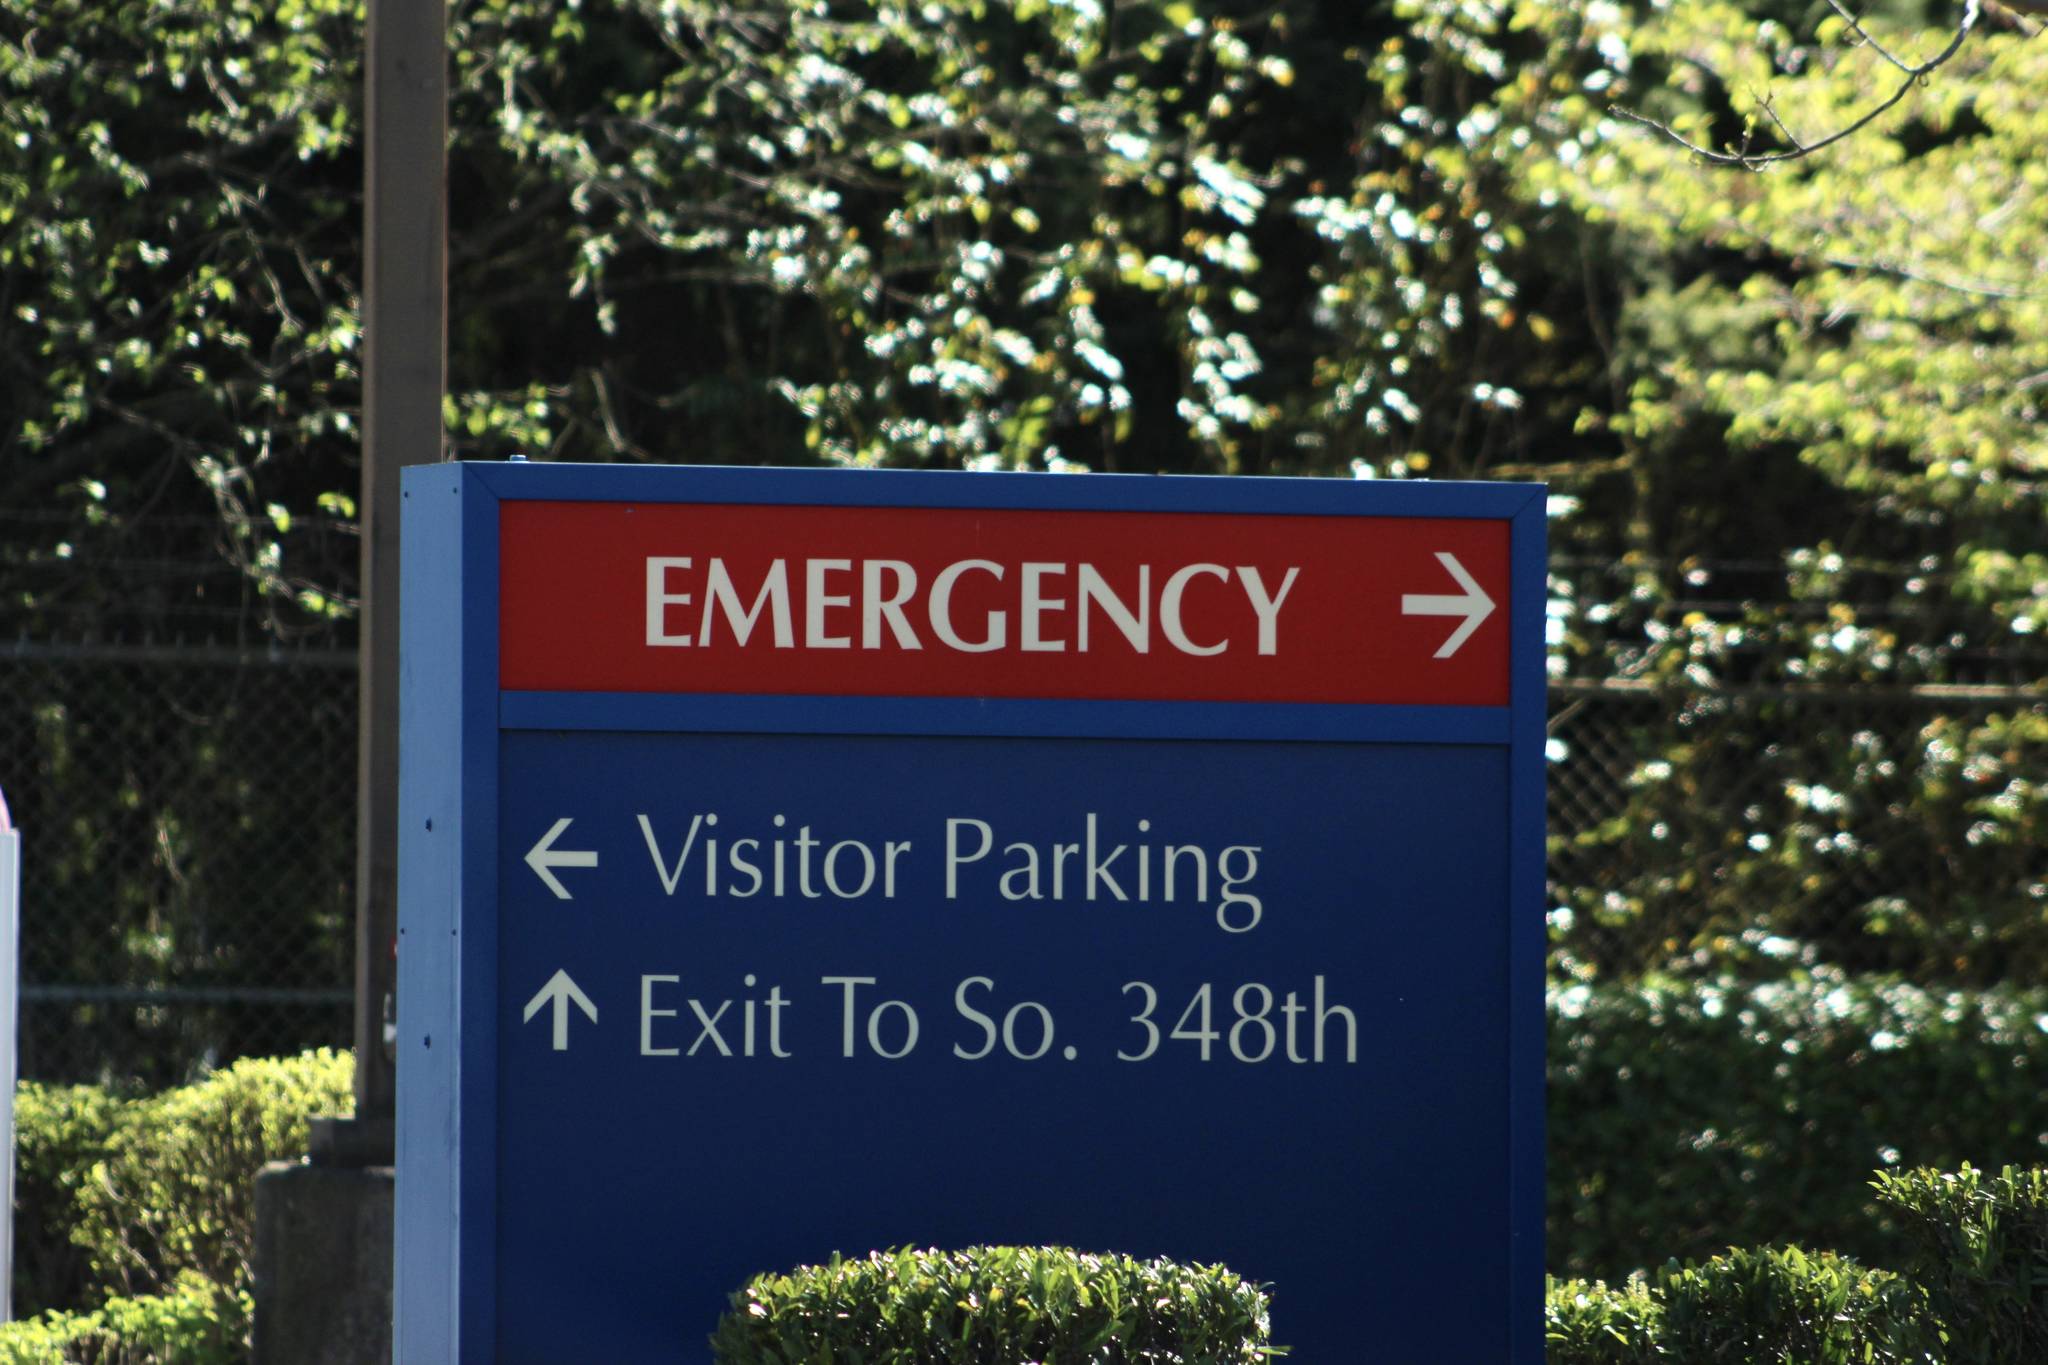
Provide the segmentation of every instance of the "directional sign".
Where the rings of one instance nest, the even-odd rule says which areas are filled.
[[[406,483],[397,1347],[404,1364],[701,1361],[726,1297],[752,1274],[897,1245],[1054,1244],[1227,1264],[1271,1288],[1274,1338],[1302,1359],[1387,1361],[1541,1361],[1543,497],[1535,487],[474,465],[414,470]]]
[[[1440,551],[1435,555],[1463,591],[1458,595],[1405,594],[1402,599],[1402,610],[1405,615],[1449,616],[1460,619],[1457,628],[1433,654],[1432,658],[1443,659],[1453,657],[1493,612],[1496,604],[1453,554]]]
[[[594,851],[557,849],[554,843],[573,822],[573,817],[563,817],[555,821],[527,853],[525,861],[556,897],[565,900],[572,899],[571,893],[555,875],[556,868],[597,866],[598,856]]]
[[[578,987],[565,970],[558,970],[527,1004],[522,1018],[529,1021],[546,1006],[552,1006],[552,1050],[559,1052],[568,1050],[569,1010],[572,1003],[594,1024],[599,1020],[596,1007]]]

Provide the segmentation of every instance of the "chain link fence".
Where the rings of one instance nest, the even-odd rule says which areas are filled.
[[[351,1036],[357,689],[353,650],[23,643],[0,647],[0,779],[24,836],[22,1075],[37,1079],[169,1084],[236,1056],[346,1044]],[[2048,974],[2048,696],[2029,688],[1699,690],[1608,682],[1555,684],[1550,717],[1550,918],[1554,972],[1577,980],[1733,970],[1768,976],[1819,963],[1959,984]]]
[[[0,779],[23,839],[21,1075],[44,1081],[108,1081],[162,1087],[237,1056],[346,1044],[351,1033],[357,688],[353,652],[17,643],[0,649]]]
[[[1553,684],[1549,728],[1549,865],[1553,969],[1580,979],[1735,970],[1760,977],[1824,963],[1848,971],[1896,974],[1929,984],[1971,985],[2048,976],[2048,692],[2024,687],[1690,689],[1607,683]]]

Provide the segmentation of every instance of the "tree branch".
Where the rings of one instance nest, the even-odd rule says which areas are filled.
[[[1947,44],[1933,57],[1915,66],[1905,63],[1874,40],[1859,21],[1834,0],[1828,2],[1843,16],[1858,36],[1904,74],[1897,88],[1886,98],[1846,126],[1812,143],[1802,143],[1779,119],[1767,96],[1763,103],[1764,111],[1792,145],[1788,150],[1758,154],[1746,150],[1720,152],[1690,141],[1668,124],[1619,106],[1610,106],[1609,113],[1655,131],[1710,164],[1751,170],[1812,155],[1861,131],[1902,101],[1915,85],[1955,56],[1981,19],[1981,0],[1967,0],[1962,18]]]

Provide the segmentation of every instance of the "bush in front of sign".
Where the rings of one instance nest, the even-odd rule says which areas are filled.
[[[246,1296],[230,1302],[217,1287],[189,1273],[165,1295],[112,1299],[91,1312],[50,1311],[33,1318],[0,1324],[0,1360],[9,1365],[71,1365],[75,1362],[92,1362],[96,1365],[243,1365],[248,1356],[244,1335],[251,1309]]]
[[[1121,1365],[1260,1365],[1272,1355],[1266,1294],[1227,1268],[1051,1248],[979,1247],[957,1251],[901,1249],[758,1276],[737,1292],[711,1340],[717,1365],[775,1365],[798,1360],[859,1360],[869,1365],[1008,1365],[1039,1360],[1114,1362]]]
[[[1664,1358],[1659,1347],[1664,1306],[1641,1279],[1631,1279],[1613,1287],[1601,1281],[1553,1280],[1548,1283],[1545,1308],[1546,1365],[1648,1365]]]
[[[1760,1362],[1799,1362],[1803,1365],[1916,1365],[1928,1361],[1929,1329],[1918,1287],[1891,1272],[1866,1268],[1843,1256],[1784,1248],[1734,1249],[1697,1264],[1669,1265],[1656,1277],[1664,1311],[1661,1342],[1666,1358],[1709,1365],[1756,1365]]]
[[[1660,1271],[1615,1285],[1581,1280],[1551,1281],[1546,1300],[1547,1365],[1647,1365],[1659,1361],[1706,1365],[2011,1365],[2048,1359],[2048,1168],[2006,1168],[1994,1177],[1964,1165],[1957,1173],[1927,1169],[1877,1174],[1877,1198],[1898,1224],[1909,1250],[1893,1270],[1869,1269],[1845,1257],[1790,1248],[1734,1249],[1702,1262],[1668,1262]]]
[[[1925,1170],[1879,1174],[1875,1183],[1880,1202],[1896,1218],[1910,1248],[1900,1265],[1927,1292],[1929,1313],[1941,1324],[1946,1365],[2001,1365],[2005,1362],[2048,1361],[2048,1169],[2004,1169],[1995,1177],[1966,1166],[1954,1173]]]
[[[352,1108],[350,1054],[321,1050],[288,1059],[245,1059],[191,1086],[130,1099],[100,1087],[21,1084],[16,1093],[17,1200],[14,1321],[0,1325],[0,1361],[12,1365],[61,1365],[72,1360],[129,1365],[219,1365],[246,1360],[251,1304],[249,1254],[253,1238],[253,1181],[263,1162],[304,1152],[310,1117]]]
[[[166,1290],[186,1271],[193,1271],[231,1295],[248,1293],[252,1283],[254,1179],[265,1162],[298,1157],[305,1153],[311,1116],[348,1113],[353,1107],[351,1055],[322,1049],[287,1059],[243,1059],[199,1083],[124,1105],[104,1157],[78,1191],[74,1240],[87,1249],[102,1293],[144,1294]]]
[[[1661,1361],[1708,1365],[1922,1365],[1941,1357],[1929,1354],[1933,1327],[1918,1287],[1894,1273],[1866,1268],[1846,1258],[1789,1247],[1732,1250],[1699,1263],[1669,1263],[1650,1280],[1632,1279],[1617,1287],[1582,1281],[1551,1282],[1546,1301],[1546,1358],[1548,1365],[1647,1365]]]
[[[17,1317],[75,1305],[86,1299],[92,1278],[88,1253],[71,1239],[77,1199],[94,1166],[106,1156],[121,1108],[120,1098],[101,1086],[55,1086],[23,1081],[17,1088],[14,1107],[15,1179],[13,1309]]]

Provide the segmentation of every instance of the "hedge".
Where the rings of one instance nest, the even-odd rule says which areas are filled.
[[[0,1325],[0,1365],[239,1365],[247,1360],[246,1327],[252,1308],[246,1296],[234,1296],[190,1273],[163,1295],[112,1299],[93,1312],[52,1311]]]
[[[1018,1365],[1024,1361],[1102,1365],[1260,1365],[1269,1357],[1266,1295],[1226,1268],[1046,1248],[980,1247],[958,1251],[900,1249],[757,1277],[735,1294],[711,1341],[718,1365],[779,1365],[831,1361],[875,1365]]]
[[[1896,1220],[1909,1247],[1901,1267],[1926,1292],[1928,1313],[1938,1328],[1944,1365],[2004,1365],[2008,1362],[2048,1362],[2048,1170],[2007,1168],[1992,1178],[1968,1167],[1955,1174],[1924,1170],[1879,1176],[1876,1188],[1880,1201]]]
[[[2011,988],[1950,993],[1818,971],[1771,984],[1733,981],[1553,990],[1550,1001],[1548,1259],[1553,1271],[1612,1280],[1673,1257],[1699,1260],[1725,1248],[1788,1242],[1832,1248],[1872,1265],[1902,1265],[1909,1249],[1899,1208],[1876,1197],[1862,1173],[1878,1168],[2034,1165],[2048,1157],[2048,990]]]
[[[72,1361],[106,1365],[243,1361],[250,1306],[254,1178],[264,1162],[304,1155],[311,1116],[352,1110],[352,1062],[346,1053],[320,1051],[286,1059],[241,1061],[194,1085],[130,1101],[93,1087],[45,1087],[26,1082],[17,1088],[16,1310],[23,1320],[0,1327],[0,1365]]]
[[[1663,1303],[1641,1279],[1630,1279],[1613,1288],[1601,1281],[1549,1280],[1545,1302],[1547,1365],[1646,1365],[1666,1358],[1660,1355],[1663,1315]]]
[[[103,1290],[132,1295],[160,1292],[189,1270],[239,1296],[251,1290],[254,1179],[265,1162],[304,1157],[311,1116],[353,1111],[352,1062],[349,1054],[323,1050],[285,1059],[244,1059],[199,1083],[124,1105],[102,1158],[79,1188],[72,1240],[85,1249],[96,1282]]]
[[[91,1295],[92,1273],[88,1252],[71,1240],[79,1191],[94,1167],[106,1156],[122,1101],[104,1089],[86,1085],[53,1087],[24,1082],[18,1086],[15,1099],[15,1212],[12,1286],[14,1314],[24,1316],[86,1302]]]
[[[1889,1272],[1866,1269],[1845,1258],[1787,1247],[1731,1251],[1699,1263],[1669,1263],[1648,1281],[1633,1280],[1613,1289],[1601,1282],[1551,1281],[1546,1298],[1547,1365],[1885,1365],[1940,1365],[1942,1359],[1927,1352],[1933,1339],[1916,1286]]]
[[[1549,1365],[2006,1365],[2048,1360],[2048,1169],[2004,1170],[1994,1178],[1968,1167],[1954,1174],[1926,1170],[1878,1173],[1875,1191],[1913,1251],[1898,1271],[1869,1269],[1831,1253],[1814,1254],[1795,1249],[1733,1250],[1699,1263],[1668,1262],[1660,1271],[1612,1287],[1598,1281],[1552,1281],[1545,1301]]]

